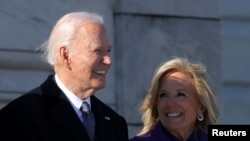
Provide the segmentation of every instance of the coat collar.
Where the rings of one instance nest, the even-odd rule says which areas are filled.
[[[76,140],[82,140],[87,141],[88,137],[87,133],[84,128],[84,127],[78,117],[70,103],[66,97],[57,85],[54,79],[54,75],[50,75],[47,79],[41,86],[42,92],[44,95],[44,99],[48,109],[49,109],[50,114],[54,117],[55,121],[62,125]],[[113,120],[117,119],[114,119],[112,109],[107,106],[97,98],[95,96],[91,96],[91,101],[92,111],[94,115],[96,123],[96,133],[97,139],[98,141],[107,140],[111,141],[115,140],[113,135],[115,133],[113,125]]]
[[[178,138],[177,138],[168,131],[166,130],[165,129],[160,122],[158,122],[154,129],[152,131],[145,135],[145,137],[151,138],[152,140],[157,141],[179,141]],[[198,129],[198,130],[193,133],[188,139],[187,141],[197,141],[197,137],[199,141],[207,141],[208,139],[207,134],[201,130]]]
[[[42,92],[44,95],[44,102],[47,107],[46,107],[48,110],[52,117],[54,117],[55,121],[62,125],[71,135],[77,139],[86,140],[87,137],[88,139],[87,133],[84,128],[84,127],[81,122],[70,103],[66,97],[62,92],[58,86],[56,84],[54,79],[54,75],[50,75],[47,79],[41,86]]]

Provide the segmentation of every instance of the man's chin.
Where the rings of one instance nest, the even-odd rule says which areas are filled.
[[[96,89],[101,89],[105,88],[106,84],[104,83],[100,84],[99,83],[96,87]]]

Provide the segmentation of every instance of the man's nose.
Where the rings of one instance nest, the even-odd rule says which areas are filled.
[[[111,55],[109,54],[107,54],[103,56],[103,63],[109,65],[113,64],[112,63]]]

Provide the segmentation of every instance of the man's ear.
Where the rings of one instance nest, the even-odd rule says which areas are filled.
[[[67,47],[63,46],[59,48],[59,53],[61,54],[59,54],[61,62],[61,63],[69,69],[71,69],[70,64],[70,60],[69,51]]]

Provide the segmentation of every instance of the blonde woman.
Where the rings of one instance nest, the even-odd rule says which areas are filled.
[[[207,74],[205,66],[199,63],[193,63],[186,59],[177,57],[173,59],[165,62],[156,70],[151,83],[151,87],[141,107],[143,123],[144,125],[143,129],[134,137],[129,141],[201,141],[207,141],[207,125],[216,123],[219,113],[216,103],[216,95],[213,90],[207,79]]]

